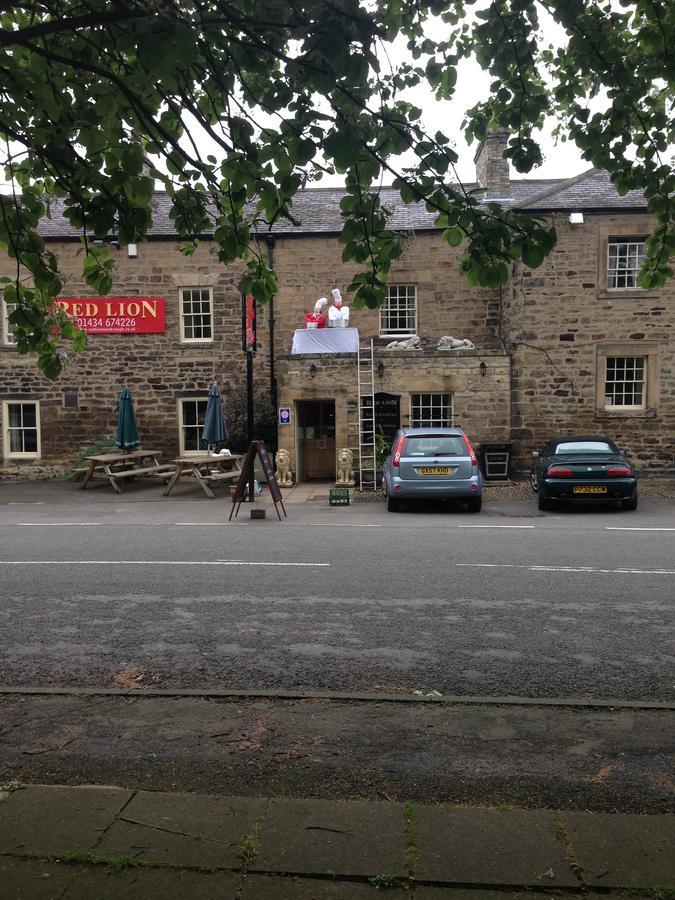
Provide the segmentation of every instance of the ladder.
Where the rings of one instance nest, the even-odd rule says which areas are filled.
[[[374,353],[373,338],[368,345],[357,347],[358,423],[359,458],[359,490],[375,490],[377,486],[375,428],[375,392]],[[364,468],[372,473],[371,477],[364,478]]]

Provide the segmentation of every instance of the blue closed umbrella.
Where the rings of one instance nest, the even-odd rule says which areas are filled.
[[[207,406],[204,419],[204,425],[202,435],[202,440],[208,445],[226,444],[228,437],[228,431],[225,420],[220,391],[218,385],[214,384],[209,393]]]
[[[125,387],[121,392],[119,400],[118,417],[115,441],[116,446],[125,451],[130,451],[139,446],[140,442],[130,390]]]

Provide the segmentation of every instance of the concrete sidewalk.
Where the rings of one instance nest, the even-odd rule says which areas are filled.
[[[4,900],[158,900],[212,898],[231,900],[356,900],[384,895],[391,898],[505,900],[536,896],[673,897],[675,821],[672,817],[540,810],[474,808],[410,803],[250,798],[136,791],[113,787],[4,786],[0,804],[0,894]]]

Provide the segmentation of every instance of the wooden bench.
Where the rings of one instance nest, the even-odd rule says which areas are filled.
[[[170,465],[162,466],[150,466],[138,468],[132,468],[120,471],[114,471],[112,476],[116,479],[144,475],[159,475],[166,478],[175,473],[175,467]]]
[[[240,471],[232,471],[230,472],[221,472],[204,475],[201,476],[203,480],[210,482],[212,481],[227,480],[238,479],[240,475]]]

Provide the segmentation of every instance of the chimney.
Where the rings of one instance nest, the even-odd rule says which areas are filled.
[[[504,158],[503,154],[507,147],[509,132],[503,129],[488,132],[487,136],[480,144],[474,157],[474,162],[476,166],[476,179],[479,185],[487,189],[484,199],[510,199],[509,174],[509,165],[508,160]]]

